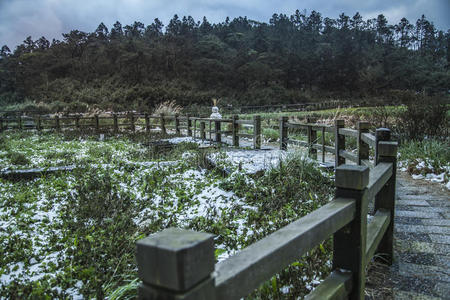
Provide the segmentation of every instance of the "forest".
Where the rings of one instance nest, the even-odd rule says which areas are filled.
[[[0,107],[60,111],[83,111],[94,108],[105,110],[150,110],[163,101],[172,100],[185,107],[210,105],[212,97],[221,99],[221,105],[263,105],[307,102],[328,99],[343,99],[356,101],[360,99],[377,99],[402,101],[415,94],[447,97],[450,84],[450,29],[440,31],[424,15],[414,23],[404,18],[397,24],[390,24],[384,15],[365,20],[358,12],[352,17],[341,13],[337,19],[323,17],[317,10],[308,13],[297,10],[293,15],[273,14],[268,23],[251,20],[246,17],[228,18],[219,24],[210,23],[205,16],[200,22],[189,16],[180,17],[176,15],[165,26],[158,18],[148,25],[138,22],[124,26],[118,21],[110,28],[101,23],[94,32],[71,31],[62,35],[62,40],[47,40],[44,36],[34,41],[30,36],[13,50],[4,44],[0,53]]]

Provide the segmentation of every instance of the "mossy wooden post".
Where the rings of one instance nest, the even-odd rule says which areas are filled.
[[[149,236],[137,242],[136,253],[136,259],[138,267],[138,276],[142,281],[139,286],[139,299],[192,300],[216,300],[215,281],[213,274],[215,266],[214,246],[213,235],[189,230],[174,228],[170,228]]]
[[[345,150],[345,136],[340,134],[339,131],[340,128],[344,128],[345,126],[345,121],[343,120],[335,120],[335,165],[336,169],[339,165],[345,164],[345,158],[339,155],[340,150]]]
[[[192,136],[192,124],[191,120],[190,115],[187,115],[187,134],[188,136]]]
[[[97,114],[94,116],[95,124],[95,129],[98,134],[100,128],[99,123],[99,117]]]
[[[206,127],[205,125],[205,121],[201,121],[200,124],[200,137],[202,140],[206,140],[206,136],[205,127]]]
[[[58,131],[59,133],[60,129],[60,120],[58,115],[56,115],[55,118],[55,125],[56,131]]]
[[[113,114],[113,123],[114,133],[117,134],[119,130],[118,123],[118,119],[117,114]]]
[[[288,117],[286,116],[281,116],[279,120],[280,141],[280,150],[287,150],[287,149],[288,129],[285,124],[287,123],[288,119]]]
[[[41,131],[41,117],[42,116],[38,115],[36,121],[36,127],[37,131]]]
[[[131,128],[130,128],[132,132],[135,132],[135,117],[133,112],[130,112],[130,118]]]
[[[336,169],[335,186],[336,184],[336,197],[351,198],[356,200],[356,207],[354,220],[335,233],[333,237],[333,269],[344,269],[352,272],[353,282],[353,287],[348,299],[359,300],[364,299],[366,256],[367,215],[367,185],[369,181],[369,168],[365,166],[343,165]]]
[[[312,146],[316,143],[317,139],[317,132],[314,130],[313,129],[312,125],[308,125],[316,122],[316,119],[311,117],[308,117],[307,120],[308,126],[307,126],[308,146],[308,150],[309,154],[313,159],[317,159],[317,150]]]
[[[389,141],[379,141],[378,146],[378,157],[377,159],[378,163],[393,163],[393,172],[391,177],[375,197],[374,209],[376,211],[380,209],[384,209],[390,212],[390,219],[391,221],[378,247],[376,252],[379,253],[387,254],[387,263],[392,265],[393,253],[393,241],[394,225],[396,188],[396,174],[397,152],[397,142]]]
[[[261,149],[261,116],[259,115],[255,115],[253,118],[253,148],[256,149]]]
[[[3,132],[5,130],[4,127],[3,118],[0,118],[0,132]]]
[[[325,130],[325,126],[323,126],[321,131],[322,137],[321,136],[322,150],[322,163],[325,163],[325,136],[326,132]]]
[[[145,122],[146,132],[149,133],[150,131],[150,121],[149,114],[147,113],[145,113]]]
[[[214,121],[215,125],[215,142],[220,143],[221,143],[221,121]]]
[[[379,155],[378,153],[379,151],[378,146],[380,141],[389,141],[391,136],[391,132],[389,129],[385,128],[378,128],[377,130],[376,128],[375,139],[375,165],[379,164],[378,163],[378,159]]]
[[[239,129],[239,125],[237,122],[239,118],[239,116],[237,115],[233,115],[232,118],[232,134],[233,146],[235,147],[239,147],[239,138],[238,133]]]
[[[175,117],[175,130],[177,135],[180,135],[181,131],[180,130],[180,125],[179,118],[178,114],[175,114],[174,119]]]
[[[164,135],[166,135],[166,131],[165,122],[164,114],[162,112],[160,115],[160,121],[161,133]]]
[[[75,118],[75,125],[76,129],[78,129],[79,131],[80,127],[80,121],[79,123],[80,119],[79,115],[78,114]]]
[[[22,122],[22,117],[23,116],[19,115],[18,120],[18,126],[21,131],[23,129]]]
[[[357,123],[358,136],[357,140],[358,150],[358,165],[361,165],[361,160],[364,160],[369,159],[369,145],[362,140],[361,138],[361,134],[369,132],[369,124],[370,123],[361,121]]]

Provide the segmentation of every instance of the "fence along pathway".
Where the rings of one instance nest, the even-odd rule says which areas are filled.
[[[387,254],[387,264],[392,264],[396,170],[397,143],[390,141],[390,131],[386,129],[377,130],[376,136],[365,132],[365,125],[361,124],[358,130],[344,130],[342,121],[337,121],[334,130],[335,136],[336,171],[335,184],[337,189],[334,200],[329,203],[244,249],[226,260],[215,265],[213,236],[205,233],[173,228],[167,229],[138,241],[136,254],[138,266],[138,273],[142,282],[139,289],[139,294],[141,299],[240,299],[324,240],[333,235],[333,254],[332,273],[309,295],[307,299],[364,299],[365,267],[376,253]],[[348,155],[343,146],[346,135],[358,137],[358,155]],[[367,166],[369,155],[368,150],[370,146],[375,147],[376,158],[372,170]],[[285,146],[288,126],[280,123],[281,148]],[[371,222],[367,223],[368,203],[374,201],[374,215]],[[360,163],[360,165],[343,165],[346,157]]]

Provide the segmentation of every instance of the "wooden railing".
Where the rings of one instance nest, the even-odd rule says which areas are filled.
[[[81,115],[67,116],[45,116],[37,115],[33,117],[15,116],[17,117],[0,118],[0,132],[13,129],[24,130],[30,129],[39,131],[48,130],[53,130],[60,131],[64,129],[69,129],[78,130],[83,129],[94,130],[98,132],[112,129],[116,134],[120,131],[127,130],[135,133],[137,130],[154,131],[158,131],[165,135],[168,134],[168,129],[172,129],[175,133],[179,135],[183,134],[204,140],[214,141],[218,143],[224,142],[221,136],[226,135],[231,136],[231,144],[236,147],[240,146],[240,138],[248,138],[253,140],[253,148],[257,149],[261,148],[261,116],[254,116],[252,120],[239,120],[239,116],[235,115],[230,119],[216,119],[174,115],[173,116],[159,115],[151,115],[147,113],[131,113],[125,114],[115,114],[104,116],[100,115],[86,116]],[[252,128],[252,133],[246,133],[241,130],[244,126]],[[225,128],[229,123],[231,128]]]
[[[173,228],[167,229],[138,241],[136,252],[139,276],[142,281],[139,290],[140,299],[239,299],[250,293],[264,282],[332,235],[333,239],[333,249],[332,272],[315,290],[308,295],[306,299],[364,299],[365,271],[367,264],[377,252],[386,255],[388,263],[392,263],[397,143],[390,141],[390,131],[386,129],[378,129],[375,135],[368,133],[368,127],[361,122],[357,130],[345,129],[342,121],[337,121],[334,128],[307,124],[308,132],[311,139],[307,146],[314,147],[312,132],[319,128],[323,131],[335,133],[335,146],[333,151],[336,155],[335,198],[329,203],[253,244],[222,262],[215,264],[213,236],[209,234]],[[358,139],[358,155],[349,155],[345,149],[345,135]],[[286,128],[294,128],[282,118],[280,128],[281,148],[287,140]],[[376,154],[373,168],[368,167],[369,147],[373,147]],[[369,201],[374,201],[374,215],[371,222],[367,222],[368,207]],[[346,165],[344,159],[354,161],[358,165]]]

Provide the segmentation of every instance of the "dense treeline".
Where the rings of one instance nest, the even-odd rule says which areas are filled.
[[[80,109],[87,105],[113,109],[154,107],[157,102],[175,99],[180,105],[209,104],[211,97],[222,97],[226,103],[247,104],[293,103],[312,100],[316,95],[354,98],[407,93],[446,94],[450,85],[449,65],[450,61],[450,29],[445,32],[438,30],[423,16],[414,24],[403,18],[397,25],[390,25],[383,15],[365,21],[358,12],[352,17],[342,14],[336,19],[324,18],[314,10],[309,15],[296,10],[294,15],[274,14],[267,24],[241,17],[211,25],[206,18],[197,22],[191,17],[173,17],[166,27],[157,19],[147,26],[140,22],[124,26],[117,22],[109,30],[102,22],[92,34],[75,30],[63,35],[63,39],[50,42],[44,37],[34,41],[29,37],[12,52],[6,45],[2,47],[0,55],[0,105],[27,102],[41,102],[72,109]]]

